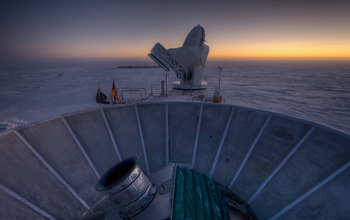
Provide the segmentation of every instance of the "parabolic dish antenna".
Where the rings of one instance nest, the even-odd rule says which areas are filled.
[[[177,89],[203,89],[207,88],[207,82],[202,81],[202,74],[205,67],[206,60],[209,52],[209,46],[204,44],[205,40],[205,32],[203,28],[199,25],[192,29],[186,38],[182,47],[177,48],[165,49],[160,43],[156,43],[154,47],[153,47],[149,56],[151,58],[161,67],[166,71],[174,70],[175,74],[182,80],[174,82],[173,87]]]
[[[188,46],[196,47],[200,47],[203,46],[205,39],[205,33],[204,29],[200,26],[199,25],[195,27],[194,27],[187,36],[184,42],[183,47]]]

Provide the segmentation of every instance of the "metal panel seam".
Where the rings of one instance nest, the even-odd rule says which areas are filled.
[[[63,121],[73,138],[77,144],[84,155],[89,164],[93,170],[98,179],[102,178],[101,177],[101,176],[97,170],[91,159],[87,153],[77,137],[76,136],[74,132],[71,128],[70,126],[64,117],[61,116],[62,121]]]
[[[235,109],[232,107],[231,113],[229,117],[229,119],[226,125],[221,141],[219,145],[219,147],[215,158],[211,169],[209,174],[209,178],[212,178],[212,176],[214,172],[216,165],[222,149],[224,142],[225,141],[228,130],[231,123],[231,122],[234,112]]]
[[[110,136],[112,142],[115,150],[117,154],[119,161],[122,161],[122,158],[117,145],[114,137],[110,127],[108,121],[106,117],[103,109],[101,107],[100,110],[102,114],[104,121]]]
[[[135,105],[136,116],[138,124],[138,125],[140,136],[142,148],[144,154],[144,158],[146,167],[147,175],[151,174],[150,173],[149,167],[147,154],[144,141],[143,133],[140,120],[138,111],[138,107],[136,103]]]
[[[256,144],[260,138],[260,137],[265,129],[269,121],[270,121],[271,115],[269,115],[260,131],[250,148],[244,159],[241,164],[238,170],[230,183],[228,188],[231,188],[246,163],[251,153],[255,147]]]
[[[42,162],[60,181],[64,186],[66,186],[73,195],[87,208],[90,209],[90,207],[87,203],[63,178],[64,177],[61,177],[55,169],[45,160],[23,136],[17,131],[15,131],[16,134],[23,142]]]
[[[200,104],[199,118],[198,121],[196,134],[195,139],[194,148],[192,157],[192,161],[191,168],[194,168],[196,158],[198,143],[199,136],[201,123],[202,117],[203,108],[203,104]]]
[[[31,208],[45,217],[51,220],[57,220],[54,217],[49,214],[33,204],[19,195],[9,189],[1,184],[0,185],[0,189],[2,190],[14,198]]]
[[[248,201],[247,203],[250,204],[257,196],[261,191],[274,176],[287,161],[295,152],[309,136],[313,131],[314,131],[315,127],[314,125],[304,136],[297,144],[289,153],[283,160],[279,165],[270,175],[258,189]]]
[[[339,174],[350,166],[350,161],[348,162],[336,171],[319,183],[304,194],[294,201],[287,206],[279,212],[272,217],[271,216],[270,220],[274,220],[276,219],[293,207],[308,196],[324,185]]]

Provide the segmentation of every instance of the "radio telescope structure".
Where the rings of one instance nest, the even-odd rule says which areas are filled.
[[[204,28],[199,25],[191,30],[187,36],[184,42],[182,47],[176,48],[167,49],[159,43],[156,43],[154,47],[153,47],[149,56],[151,58],[161,67],[167,72],[172,69],[180,80],[174,82],[173,87],[177,89],[207,89],[207,82],[202,81],[202,76],[209,51],[209,46],[204,44],[205,40],[205,33]]]

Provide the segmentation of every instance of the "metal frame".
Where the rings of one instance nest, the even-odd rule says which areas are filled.
[[[88,209],[90,209],[90,207],[84,199],[68,184],[64,178],[60,176],[56,170],[37,152],[34,148],[18,131],[14,131],[15,133],[28,148],[35,154],[38,158],[59,180],[64,186],[66,186],[73,195]]]
[[[270,220],[274,220],[278,218],[282,215],[300,202],[308,196],[320,188],[331,180],[339,174],[345,170],[350,167],[350,161],[348,162],[336,171],[319,183],[312,188],[297,199],[291,203],[279,212],[272,217],[271,216]]]
[[[135,108],[136,116],[138,124],[139,131],[141,142],[143,152],[144,156],[145,163],[146,167],[147,175],[151,174],[150,173],[149,167],[147,154],[145,145],[144,140],[143,133],[140,120],[138,110],[138,106],[139,105],[135,104]]]
[[[1,184],[0,185],[0,189],[2,190],[14,198],[31,208],[35,211],[39,213],[45,217],[51,220],[56,220],[56,218],[55,218],[49,214],[33,204],[27,200],[17,194]],[[28,215],[27,217],[29,217]]]
[[[76,143],[78,145],[84,156],[93,170],[98,179],[102,178],[100,174],[93,163],[91,159],[80,142],[73,131],[68,123],[65,118],[61,116],[61,118],[64,123],[72,136]]]
[[[155,45],[151,53],[154,56],[152,53],[152,52],[156,52],[157,53],[163,58],[170,64],[172,69],[174,70],[177,75],[183,73],[187,72],[188,71],[185,67],[172,57],[160,43],[159,43]]]
[[[122,161],[122,158],[117,145],[114,137],[110,127],[108,121],[106,117],[103,109],[101,107],[100,110],[102,114],[104,121],[110,136],[112,142],[115,150],[117,154],[119,161]]]
[[[203,109],[203,104],[200,104],[199,118],[198,121],[196,133],[194,147],[192,158],[192,162],[191,167],[193,170],[195,163],[196,157],[198,145],[198,142],[200,130],[202,117]]]
[[[226,138],[227,133],[232,120],[235,109],[232,107],[231,113],[228,120],[222,137],[217,153],[215,158],[211,169],[209,174],[209,178],[212,178],[214,172],[216,167],[217,162],[219,158],[223,145]]]
[[[310,129],[304,136],[289,153],[283,160],[279,165],[270,175],[258,189],[248,201],[247,203],[250,204],[257,196],[261,191],[267,184],[275,175],[280,169],[288,160],[296,151],[304,142],[314,130],[315,128],[315,126],[314,126],[310,128]]]
[[[271,118],[271,115],[269,115],[260,131],[255,140],[251,146],[249,150],[241,164],[238,170],[230,183],[228,188],[231,188],[245,165],[251,153],[255,147],[256,143],[257,143],[266,127],[269,122]]]

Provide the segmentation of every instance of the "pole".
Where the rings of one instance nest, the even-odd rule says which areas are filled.
[[[161,83],[161,96],[164,96],[165,94],[165,85],[164,87],[165,83],[164,85],[164,80],[162,80]]]
[[[98,90],[100,88],[99,81],[98,83]],[[100,100],[100,93],[98,93],[99,98]],[[99,103],[99,107],[101,107],[101,103]]]
[[[221,82],[221,75],[222,67],[218,66],[219,70],[219,90],[220,92]]]
[[[168,73],[166,73],[166,96],[168,96]]]

